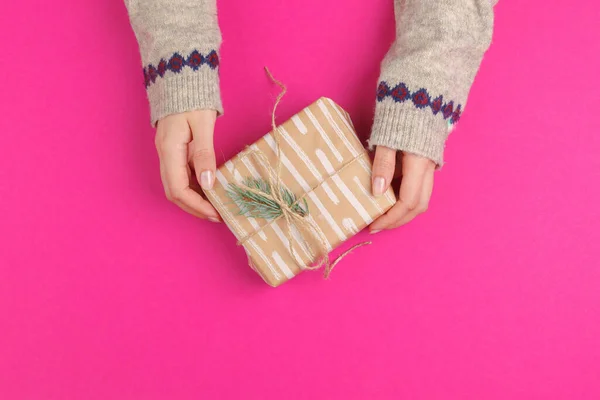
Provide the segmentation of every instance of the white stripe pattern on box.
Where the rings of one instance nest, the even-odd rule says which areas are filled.
[[[282,164],[286,167],[304,191],[305,193],[310,192],[311,188],[308,184],[304,178],[297,170],[291,162],[283,152],[280,152],[281,160]],[[264,138],[266,142],[271,148],[275,154],[278,154],[277,145],[274,139],[270,134],[266,134]]]
[[[330,243],[326,236],[324,234],[315,220],[312,215],[309,214],[306,218],[307,218],[320,233],[327,246],[327,250],[330,251],[334,248],[333,247]],[[342,234],[343,236],[343,231]]]
[[[314,165],[308,156],[283,127],[278,127],[279,130],[282,136],[288,144],[300,158],[302,160],[309,170],[321,185],[326,193],[330,199],[335,205],[339,204],[339,200],[335,194],[331,189],[328,183],[324,181],[323,177],[316,167]]]
[[[342,231],[326,208],[308,185],[308,184],[285,155],[286,154],[281,153],[281,162],[298,182],[304,191],[317,207],[328,223],[335,232],[338,237],[343,241],[347,239],[346,235]],[[274,152],[277,154],[277,146],[271,134],[266,134],[264,138]]]
[[[396,198],[389,192],[391,191],[386,191],[385,198],[389,201],[391,205],[394,205],[396,202]]]
[[[348,139],[346,135],[342,132],[340,128],[333,118],[329,110],[326,106],[322,100],[318,100],[317,104],[325,116],[329,123],[331,125],[338,136],[350,151],[353,157],[356,157],[359,153],[358,151],[352,144]],[[343,117],[342,120],[346,120]]]
[[[301,235],[295,226],[292,226],[292,234],[296,243],[308,257],[308,259],[312,259],[313,253],[304,241]],[[279,227],[275,223],[271,224],[277,235],[285,246],[286,249],[289,248],[289,242]],[[232,162],[228,161],[225,165],[228,170],[232,173],[238,182],[242,182],[242,177],[234,166]],[[247,162],[242,161],[254,177],[261,178],[252,164],[250,164],[246,157],[241,156],[242,160],[246,160]],[[275,153],[277,150],[276,145],[272,137],[269,134],[265,135],[265,140],[273,150]],[[323,232],[319,228],[319,232],[325,239],[328,249],[331,250],[332,246],[326,238]],[[261,151],[254,143],[250,148],[255,151]],[[261,237],[267,239],[265,234],[262,230],[258,232]],[[252,224],[254,228],[258,230],[260,226]],[[226,186],[223,182],[226,182],[224,175],[222,185]],[[252,218],[247,218],[250,220],[255,220]],[[299,260],[301,265],[303,260]],[[313,221],[317,227],[316,223],[313,218]],[[284,156],[282,152],[282,161]],[[305,187],[308,187],[307,182]],[[280,235],[277,231],[278,231],[282,234]]]
[[[354,234],[358,233],[358,229],[356,225],[352,219],[350,218],[346,218],[344,219],[343,219],[342,223],[344,227],[349,233],[350,234],[354,235]]]
[[[345,241],[347,237],[340,228],[335,221],[331,215],[327,210],[315,193],[311,191],[308,196],[317,207],[328,223],[334,231],[340,240]],[[324,239],[327,236],[323,235]]]
[[[277,224],[274,220],[270,225],[283,244],[285,249],[289,249],[289,241],[286,235]],[[294,239],[302,250],[308,259],[312,259],[311,258],[310,254],[301,241],[299,241],[295,236]],[[296,258],[296,262],[300,265],[304,264],[302,259]]]
[[[279,272],[275,270],[271,262],[256,243],[250,238],[247,242],[255,251],[261,258],[265,263],[269,269],[271,273],[276,280],[281,280],[281,276]],[[225,212],[226,213],[223,217],[228,225],[230,229],[237,238],[238,234],[236,230],[232,228],[232,225],[238,226],[240,230],[239,233],[245,235],[245,231],[238,225],[233,218],[229,213]],[[221,209],[226,210],[224,205],[217,196],[211,196]]]
[[[322,100],[318,100],[318,104],[320,108],[323,112],[330,123],[338,135],[344,142],[347,147],[351,152],[353,156],[358,155],[357,151],[340,129],[336,122],[333,119],[327,108],[323,103]],[[348,122],[349,118],[344,118],[337,106],[331,99],[327,98],[327,100],[332,107],[336,112],[338,116],[342,121],[348,130],[353,131],[353,129]],[[372,171],[364,159],[360,158],[360,162],[364,169],[370,173],[368,174],[372,174]],[[385,196],[388,201],[392,204],[396,203],[396,199],[391,196],[389,191],[386,191]]]
[[[314,253],[309,243],[304,240],[306,239],[304,239],[295,225],[292,225],[292,234],[297,243],[301,246],[302,250],[308,254],[311,261],[314,257]],[[332,248],[328,240],[325,237],[325,241],[327,245],[327,249],[331,251]],[[309,215],[309,219],[311,219],[310,217]]]
[[[379,214],[383,214],[383,210],[375,200],[369,192],[364,186],[360,180],[357,176],[354,176],[353,180],[357,185],[360,191],[362,191],[362,192],[365,197],[369,199],[373,206],[378,210]]]
[[[303,242],[301,236],[297,230],[298,229],[293,229],[293,236],[298,245],[302,250],[307,258],[307,259],[311,259],[312,255]],[[274,221],[271,226],[287,250],[289,248],[289,242],[286,236]],[[243,179],[238,170],[234,168],[233,162],[229,161],[225,163],[227,169],[234,177],[238,183],[241,183]],[[243,163],[248,169],[253,177],[258,179],[260,176],[247,157],[241,157]],[[256,222],[254,218],[249,217],[250,222],[257,231],[260,227]],[[267,237],[263,229],[257,232],[263,240],[267,240]],[[296,260],[300,266],[304,263],[301,259],[296,259]],[[254,144],[252,149],[256,151],[261,151]]]
[[[327,134],[323,129],[319,123],[316,118],[308,108],[304,110],[304,111],[323,139],[326,143],[332,153],[336,158],[338,162],[342,162],[343,158]]]
[[[248,234],[243,228],[236,220],[234,216],[228,211],[226,207],[223,207],[223,216],[230,224],[234,228],[233,231],[236,236],[239,241],[240,237],[244,237]],[[223,175],[221,171],[217,170],[215,175],[216,177],[224,188],[228,188],[228,182],[224,175]],[[212,196],[216,201],[222,205],[222,203],[217,196]]]
[[[339,200],[331,188],[328,183],[323,181],[321,185],[325,192],[333,203],[336,205],[338,205],[340,201]]]
[[[254,179],[261,179],[260,175],[252,163],[249,159],[249,157],[242,157],[241,160],[242,162],[246,167]],[[255,145],[254,147],[251,146],[252,149],[258,150]]]
[[[225,162],[225,165],[228,170],[234,177],[234,178],[239,185],[243,182],[243,178],[237,169],[236,169],[231,161]],[[258,223],[255,219],[251,217],[247,217],[248,221],[257,232],[259,236],[263,241],[267,241],[267,237],[265,233],[260,229],[260,225]],[[245,157],[243,157],[241,161],[245,161]],[[250,164],[250,167],[254,168]]]
[[[273,251],[272,256],[275,262],[278,266],[280,269],[288,279],[292,279],[295,276],[293,272],[292,272],[284,261],[278,253],[279,252]]]
[[[331,106],[336,112],[336,113],[344,123],[347,128],[352,131],[355,131],[354,126],[351,118],[348,112],[347,112],[342,108],[335,103],[334,101],[329,98],[324,98]],[[343,117],[342,115],[343,112]]]
[[[346,114],[349,118],[344,118],[341,113],[338,107],[337,106],[331,99],[327,98],[328,103],[332,106],[341,120],[342,120],[347,129],[351,131],[355,131],[354,130],[348,122],[349,119],[351,124],[351,119],[350,119],[347,113]]]
[[[227,209],[217,196],[211,196],[217,203],[224,214],[223,216],[229,224],[228,225],[233,228],[232,230],[237,238],[240,239],[238,234],[245,238],[247,233],[239,223],[235,219],[231,213]],[[277,280],[281,280],[281,276],[278,271],[276,271],[270,261],[259,246],[251,239],[247,240],[247,242],[262,259],[268,267],[272,274]],[[217,169],[216,176],[223,187],[227,188],[228,182],[225,176]]]
[[[298,115],[294,115],[291,119],[294,124],[298,130],[301,134],[306,135],[308,131],[306,127]]]
[[[254,250],[263,260],[264,261],[274,277],[278,280],[281,280],[281,276],[278,271],[276,271],[269,259],[267,257],[259,246],[255,243],[253,239],[250,239],[247,241]]]
[[[336,172],[331,163],[328,159],[326,155],[321,149],[317,149],[315,152],[317,156],[321,162],[328,173],[330,174],[333,181],[339,189],[365,222],[365,223],[370,224],[372,221],[372,219],[368,212],[344,183]]]
[[[360,164],[369,174],[370,179],[372,175],[372,171],[368,163],[362,157],[360,158],[359,159]],[[388,190],[386,190],[384,197],[385,195],[385,197],[391,205],[395,205],[396,200],[392,193]]]
[[[287,250],[289,247],[289,242],[286,236],[274,221],[271,225],[277,235]],[[309,260],[312,258],[311,254],[303,242],[300,234],[296,231],[297,234],[292,235],[297,243],[303,251]],[[237,181],[241,183],[242,178],[238,171],[234,167],[232,162],[228,161],[225,165],[228,170],[232,173]],[[254,167],[246,157],[242,157],[242,160],[245,160],[249,163],[244,163],[254,177],[258,179],[260,177]],[[263,230],[258,231],[259,236],[266,242],[267,238],[263,228]],[[251,148],[256,151],[260,151],[256,145],[252,145]],[[296,259],[299,265],[303,264],[302,260]],[[252,225],[257,231],[260,227],[253,224]],[[248,220],[254,221],[254,219],[249,217]]]

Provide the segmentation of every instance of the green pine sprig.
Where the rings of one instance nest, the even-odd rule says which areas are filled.
[[[228,184],[227,194],[235,203],[239,209],[239,214],[247,217],[260,218],[271,220],[277,218],[282,215],[281,207],[276,202],[269,198],[260,194],[251,191],[247,189],[248,187],[268,195],[272,195],[272,189],[270,184],[262,179],[257,179],[248,177],[243,181],[244,185],[239,185],[232,183]],[[306,200],[302,198],[302,205],[298,202],[296,197],[293,193],[282,187],[281,195],[286,204],[296,213],[303,217],[309,214],[308,206]]]

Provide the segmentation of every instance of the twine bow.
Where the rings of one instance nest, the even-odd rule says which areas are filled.
[[[277,204],[281,211],[281,216],[285,219],[287,228],[286,233],[288,244],[288,249],[300,269],[315,270],[324,267],[324,278],[328,278],[334,267],[346,256],[356,248],[366,245],[371,245],[370,241],[357,244],[339,256],[332,262],[329,256],[328,241],[313,219],[306,213],[298,212],[298,203],[299,199],[292,202],[285,198],[287,192],[280,177],[282,165],[280,134],[276,123],[275,116],[278,105],[288,90],[285,85],[273,77],[269,69],[265,67],[266,72],[271,81],[281,88],[281,92],[277,96],[272,112],[272,129],[277,151],[277,161],[274,169],[271,165],[267,156],[259,150],[249,149],[242,156],[254,156],[267,173],[267,183],[271,190],[265,191],[249,185],[247,181],[242,182],[244,190],[263,197]],[[305,265],[301,260],[295,247],[292,226],[297,227],[301,231],[311,234],[317,241],[319,259],[312,265]],[[252,237],[251,235],[239,241],[237,245],[242,245]],[[309,248],[312,258],[316,255]]]

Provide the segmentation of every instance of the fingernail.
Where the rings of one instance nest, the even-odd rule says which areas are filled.
[[[200,184],[202,188],[206,190],[210,190],[213,188],[214,180],[214,175],[212,171],[210,170],[206,170],[201,173],[200,178]]]
[[[379,229],[375,230],[370,231],[370,234],[375,234],[379,232],[381,232],[381,230]]]
[[[221,222],[218,218],[214,217],[208,217],[208,220],[215,223],[219,223]]]
[[[385,179],[382,177],[380,177],[379,176],[374,178],[373,183],[373,193],[375,196],[379,196],[383,194],[385,189]]]

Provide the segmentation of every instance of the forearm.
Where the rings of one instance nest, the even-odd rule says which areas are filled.
[[[429,158],[441,166],[443,162],[443,149],[448,134],[464,110],[469,91],[484,54],[491,42],[493,23],[493,6],[490,0],[395,0],[396,20],[396,40],[383,61],[377,96],[377,102],[374,125],[370,141],[371,146],[381,145],[395,149],[409,152]]]
[[[216,0],[125,0],[132,25],[139,44],[142,59],[145,82],[151,109],[151,119],[153,124],[166,115],[198,109],[211,109],[223,113],[220,96],[218,72],[221,37],[217,17]]]

